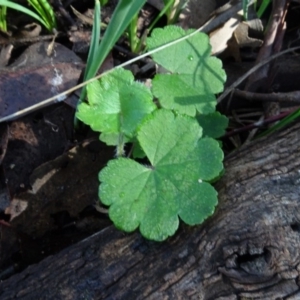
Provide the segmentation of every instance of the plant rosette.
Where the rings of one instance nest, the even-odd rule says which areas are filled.
[[[210,56],[211,47],[208,38],[205,34],[199,33],[169,48],[153,54],[154,61],[162,66],[166,72],[154,76],[152,91],[141,83],[135,81],[131,72],[119,68],[87,86],[88,101],[79,103],[76,117],[96,131],[100,132],[100,139],[110,145],[117,146],[117,158],[109,161],[106,167],[99,172],[100,185],[99,190],[99,198],[103,204],[109,206],[109,215],[116,227],[130,233],[138,228],[145,238],[161,242],[175,233],[178,228],[180,219],[188,225],[200,224],[208,217],[212,215],[217,204],[217,193],[211,184],[223,173],[223,155],[219,141],[214,140],[223,134],[228,123],[228,119],[215,111],[216,101],[215,93],[222,92],[226,76],[220,60]],[[149,49],[156,48],[189,34],[192,30],[185,31],[177,26],[168,26],[163,29],[155,29],[147,42]],[[144,157],[143,164],[125,156],[124,145],[129,142],[134,144],[138,153],[137,157]],[[159,108],[154,103],[154,97],[159,102]]]
[[[110,161],[106,167],[99,174],[100,185],[99,194],[102,203],[109,206],[109,215],[116,227],[128,232],[133,231],[139,227],[143,236],[152,240],[161,241],[174,234],[179,224],[179,217],[186,223],[190,225],[201,224],[206,218],[212,214],[217,203],[217,193],[209,182],[218,176],[223,169],[223,153],[217,141],[211,138],[202,138],[202,129],[196,120],[188,116],[176,115],[170,111],[162,109],[156,111],[143,122],[138,131],[137,138],[150,163],[149,165],[143,165],[131,159],[122,157]]]

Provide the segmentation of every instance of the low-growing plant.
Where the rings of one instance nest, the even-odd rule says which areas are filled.
[[[227,119],[215,111],[216,101],[215,94],[222,91],[226,76],[220,60],[210,56],[211,50],[208,37],[202,33],[198,33],[179,43],[152,55],[154,61],[162,66],[166,72],[154,76],[151,89],[136,81],[130,71],[118,68],[87,86],[87,101],[81,102],[78,106],[76,117],[96,131],[100,132],[100,139],[109,145],[116,145],[116,158],[109,161],[107,166],[100,171],[99,176],[100,183],[99,198],[103,204],[109,206],[109,215],[116,227],[127,232],[131,232],[139,228],[144,237],[157,241],[161,241],[174,234],[178,228],[180,219],[190,225],[200,224],[213,213],[217,202],[217,193],[211,183],[220,177],[223,167],[223,153],[217,140],[224,132],[227,125]],[[155,29],[147,42],[147,48],[151,50],[190,34],[193,30],[185,31],[177,26],[168,26],[163,29]],[[128,143],[133,145],[132,157],[125,157],[125,147]],[[144,158],[139,162],[133,158]]]
[[[56,20],[55,15],[53,9],[47,1],[48,0],[28,0],[28,3],[33,6],[37,13],[36,13],[21,5],[11,1],[7,0],[0,0],[0,8],[1,8],[0,12],[2,12],[4,8],[6,14],[6,8],[9,7],[9,8],[17,10],[26,14],[34,18],[38,21],[44,26],[51,32],[57,28]],[[6,23],[6,18],[5,20],[5,25]]]
[[[128,26],[130,22],[138,12],[147,0],[132,1],[124,0],[120,0],[117,5],[112,16],[109,24],[107,27],[104,35],[100,43],[100,26],[101,22],[100,15],[101,6],[99,0],[95,0],[94,20],[92,32],[91,43],[89,52],[88,57],[87,64],[84,76],[84,81],[88,80],[95,76],[98,70],[106,57],[118,40]],[[83,88],[80,98],[80,102],[85,98],[87,89]]]
[[[56,18],[52,7],[47,0],[28,0],[28,2],[42,18],[46,24],[46,28],[50,31],[52,31],[57,28]]]

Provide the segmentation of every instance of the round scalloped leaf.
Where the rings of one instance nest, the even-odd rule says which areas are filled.
[[[120,144],[120,138],[122,138],[124,142],[124,143],[128,143],[130,141],[129,138],[128,138],[121,133],[101,133],[99,139],[104,143],[109,146],[116,146]]]
[[[191,116],[195,116],[197,111],[203,114],[207,114],[215,111],[216,101],[215,94],[222,92],[226,78],[225,72],[222,68],[222,62],[218,58],[210,56],[211,52],[211,48],[208,36],[203,33],[197,33],[191,37],[172,46],[153,54],[153,59],[159,64],[170,72],[169,74],[160,74],[156,75],[152,82],[153,90],[154,95],[158,98],[162,107],[180,112]],[[195,31],[193,30],[184,31],[181,27],[171,25],[166,27],[153,30],[152,36],[147,39],[147,45],[149,50],[153,49],[184,36]]]
[[[228,126],[228,118],[218,112],[214,112],[214,113],[206,115],[199,115],[196,117],[200,125],[203,129],[203,135],[206,136],[214,138],[218,138],[224,135],[225,131]]]
[[[138,140],[150,162],[149,166],[143,165],[126,158],[120,158],[110,161],[106,167],[99,173],[100,186],[99,191],[99,196],[103,204],[109,205],[109,216],[118,228],[130,232],[139,227],[143,236],[151,240],[161,241],[174,234],[178,227],[179,217],[189,225],[199,224],[214,212],[214,208],[217,203],[217,194],[213,187],[206,181],[216,178],[223,168],[222,162],[223,154],[217,141],[210,138],[201,138],[202,130],[196,120],[187,116],[175,115],[171,112],[163,109],[155,112],[143,121],[138,131]]]
[[[87,91],[88,103],[83,102],[78,105],[77,110],[76,117],[86,124],[91,126],[92,130],[110,134],[116,134],[120,133],[125,134],[128,138],[134,135],[138,125],[144,117],[156,109],[151,92],[146,86],[138,82],[135,82],[132,72],[119,68],[104,76],[99,80],[88,84]]]

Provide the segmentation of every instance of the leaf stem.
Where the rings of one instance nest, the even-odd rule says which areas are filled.
[[[124,139],[124,134],[122,133],[121,132],[118,136],[118,144],[116,148],[116,157],[123,157],[124,155],[124,148],[125,144]]]

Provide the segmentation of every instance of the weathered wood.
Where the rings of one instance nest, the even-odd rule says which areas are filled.
[[[300,122],[293,126],[270,137],[255,141],[232,155],[226,159],[226,174],[217,185],[219,193],[219,205],[214,215],[201,226],[191,228],[183,225],[177,235],[163,243],[156,243],[143,240],[138,233],[126,235],[110,227],[53,256],[49,257],[38,264],[29,267],[19,274],[13,276],[0,284],[0,299],[7,299],[187,299],[203,299],[207,300],[236,299],[300,299],[299,279],[300,265],[300,141],[299,136]]]

